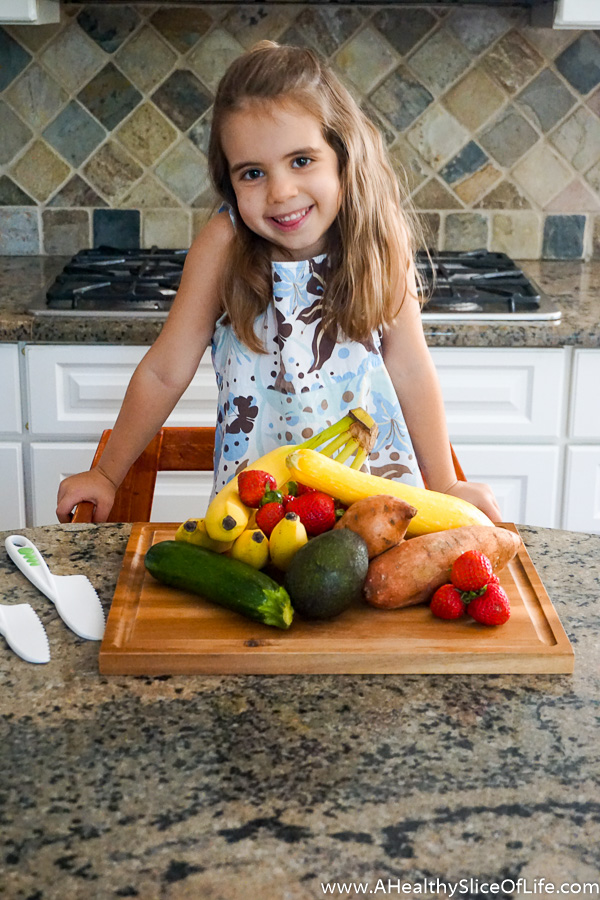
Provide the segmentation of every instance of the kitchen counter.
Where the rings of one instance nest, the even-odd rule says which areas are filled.
[[[0,639],[1,716],[0,749],[0,895],[4,898],[91,900],[136,896],[148,900],[314,900],[325,896],[321,882],[368,882],[373,896],[451,896],[434,881],[461,882],[455,897],[485,897],[484,883],[505,881],[496,897],[547,896],[539,882],[598,884],[600,868],[600,686],[599,647],[600,536],[522,527],[525,542],[576,651],[574,675],[567,676],[288,676],[100,677],[97,667],[98,644],[80,640],[59,621],[52,606],[24,579],[2,551],[0,569],[5,602],[30,602],[45,622],[53,658],[47,666],[29,665],[14,656]],[[131,525],[54,526],[26,530],[58,574],[80,572],[89,575],[108,611]],[[526,879],[514,893],[509,882]],[[417,885],[403,893],[398,883]]]
[[[600,260],[590,262],[572,261],[526,261],[521,263],[525,272],[560,305],[562,316],[560,322],[522,323],[424,323],[429,346],[512,347],[552,347],[573,346],[585,348],[600,347]],[[156,339],[164,321],[145,314],[135,318],[33,316],[26,311],[36,296],[41,295],[68,261],[67,257],[28,257],[0,257],[0,342],[105,343],[114,344],[149,345]]]

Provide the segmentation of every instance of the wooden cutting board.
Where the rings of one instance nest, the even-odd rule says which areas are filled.
[[[99,665],[101,674],[265,674],[322,673],[346,674],[411,673],[572,673],[575,658],[565,631],[524,546],[500,576],[511,603],[511,619],[502,627],[486,627],[467,617],[447,622],[433,617],[426,604],[399,610],[378,610],[361,603],[329,621],[303,621],[298,615],[287,632],[251,621],[238,614],[216,606],[195,595],[168,587],[154,580],[144,568],[144,554],[154,542],[173,539],[177,524],[134,524],[100,648]],[[505,527],[518,533],[515,525],[505,523]]]

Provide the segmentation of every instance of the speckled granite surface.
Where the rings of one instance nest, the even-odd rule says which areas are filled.
[[[524,270],[561,306],[562,318],[558,323],[464,323],[436,325],[427,321],[424,326],[430,346],[515,347],[560,347],[570,345],[581,347],[600,347],[600,261],[580,262],[529,261],[522,263]],[[22,341],[72,343],[110,343],[140,345],[151,344],[160,332],[163,321],[150,316],[128,319],[99,317],[81,318],[32,316],[27,311],[35,297],[43,293],[68,259],[61,257],[0,257],[0,342]]]
[[[422,884],[422,879],[507,881],[496,897],[509,897],[510,882],[523,878],[531,895],[542,877],[554,882],[597,883],[600,877],[600,685],[599,646],[600,536],[522,527],[525,542],[573,644],[577,660],[573,676],[470,676],[100,677],[97,668],[98,645],[77,639],[1,552],[0,580],[4,602],[30,601],[45,623],[54,658],[46,667],[28,664],[15,657],[0,638],[0,847],[0,897],[72,900],[136,897],[153,900],[315,900],[326,896],[320,884],[366,882],[375,896],[450,896],[444,889],[382,892],[389,884]],[[23,531],[39,546],[56,572],[89,574],[108,610],[131,526],[56,526]],[[468,881],[457,898],[490,896]],[[334,890],[329,896],[359,897],[359,892]]]

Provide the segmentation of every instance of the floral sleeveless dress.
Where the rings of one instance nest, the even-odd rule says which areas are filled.
[[[378,424],[378,437],[366,466],[372,473],[421,486],[422,482],[411,443],[396,394],[381,355],[381,335],[375,331],[365,342],[331,340],[322,329],[321,311],[326,255],[307,260],[273,262],[273,302],[255,321],[255,332],[264,344],[267,354],[256,354],[240,342],[223,315],[217,322],[212,341],[212,358],[218,386],[218,408],[215,447],[215,470],[214,491],[218,490],[247,465],[279,445],[299,443],[337,421],[354,407],[363,407]]]

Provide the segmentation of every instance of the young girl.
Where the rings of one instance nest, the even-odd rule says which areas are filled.
[[[245,466],[281,443],[298,443],[342,417],[351,407],[364,407],[378,423],[379,436],[369,461],[372,473],[421,484],[421,473],[430,489],[463,497],[498,521],[501,515],[489,486],[456,481],[438,378],[422,330],[415,271],[413,235],[401,203],[397,180],[388,161],[379,134],[329,68],[312,51],[262,42],[236,60],[223,77],[215,100],[208,161],[214,185],[226,205],[198,235],[187,256],[178,292],[163,330],[134,373],[110,439],[96,468],[68,478],[59,486],[57,514],[66,523],[75,504],[85,499],[95,504],[94,522],[106,521],[117,490],[129,468],[167,418],[191,380],[210,341],[219,392],[214,467],[216,491]]]

